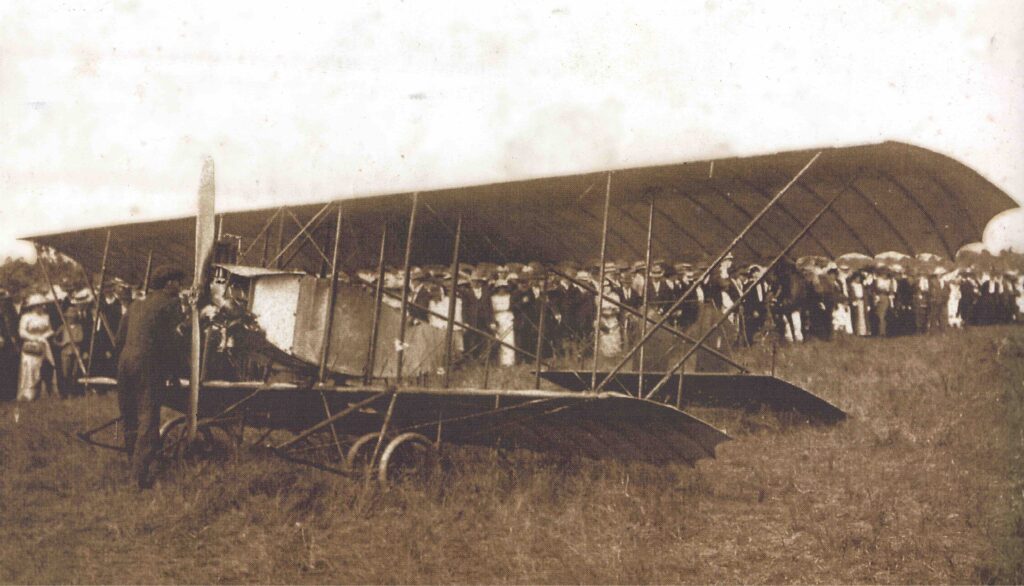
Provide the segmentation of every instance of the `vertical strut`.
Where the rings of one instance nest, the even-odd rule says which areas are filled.
[[[379,433],[377,439],[373,453],[367,464],[366,475],[367,482],[372,477],[371,472],[372,468],[376,462],[390,425],[394,410],[398,397],[398,392],[396,388],[392,393],[386,413]],[[416,197],[414,194],[414,202]]]
[[[372,321],[366,368],[364,375],[364,383],[368,385],[374,373],[377,342],[379,331],[379,325],[382,308],[384,281],[386,247],[388,231],[386,221],[382,230],[377,270],[377,278],[375,290],[374,311]]]
[[[644,270],[642,306],[641,329],[641,339],[646,337],[648,325],[649,291],[650,268],[652,257],[653,225],[655,209],[655,201],[653,195],[649,203],[647,233]],[[645,364],[645,349],[642,344],[639,349],[639,369],[638,396],[642,396],[643,391]]]
[[[263,235],[263,247],[261,256],[260,261],[260,266],[266,268],[267,266],[269,247],[270,238],[269,233]]]
[[[592,391],[597,385],[597,373],[599,354],[600,332],[600,322],[604,299],[604,289],[605,267],[607,247],[608,221],[610,202],[611,172],[607,172],[606,189],[603,214],[599,272],[597,291],[596,315],[593,329],[594,335],[591,387]]]
[[[412,205],[407,233],[403,266],[403,283],[398,343],[397,347],[396,382],[401,379],[404,361],[406,324],[408,310],[410,279],[410,268],[412,245],[418,206],[418,191],[412,196]]]
[[[324,330],[321,340],[321,350],[318,377],[318,383],[323,383],[326,377],[331,338],[331,332],[333,324],[338,282],[338,266],[341,234],[342,208],[341,203],[337,204],[336,219],[331,270],[327,301],[325,305]]]
[[[276,242],[275,255],[269,262],[271,268],[280,268],[279,260],[283,252],[282,248],[284,243],[283,241],[284,235],[284,213],[279,213],[276,235]]]
[[[142,284],[142,294],[144,298],[147,295],[149,290],[149,284],[152,270],[153,252],[154,251],[150,250],[147,257],[147,262],[144,276]]]
[[[91,378],[96,334],[101,324],[100,311],[100,295],[102,295],[103,283],[105,279],[107,263],[110,248],[111,236],[111,231],[107,229],[106,233],[104,249],[100,269],[98,286],[94,291],[94,295],[93,320],[90,329],[90,338],[87,369],[86,376]],[[88,284],[92,289],[92,283]]]
[[[535,368],[535,382],[534,387],[540,390],[540,378],[542,363],[545,328],[545,317],[547,310],[547,289],[549,276],[546,269],[543,277],[539,303],[538,332],[536,352],[534,370]]]
[[[443,382],[444,388],[448,388],[450,384],[450,375],[452,367],[453,339],[457,299],[460,257],[460,246],[462,227],[462,215],[460,211],[457,221],[451,265],[450,270],[452,277],[452,286],[448,293],[449,299],[445,340],[445,356]]]

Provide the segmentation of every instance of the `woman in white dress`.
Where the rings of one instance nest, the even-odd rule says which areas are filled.
[[[599,352],[602,357],[610,357],[619,355],[622,351],[622,329],[619,317],[620,312],[616,303],[621,301],[619,294],[614,290],[606,285],[603,292],[604,301],[601,306],[600,318],[598,323],[599,339]],[[594,300],[599,301],[596,295]]]
[[[959,328],[963,327],[963,320],[960,314],[960,303],[962,295],[961,288],[961,280],[955,271],[947,275],[949,278],[949,290],[946,309],[949,326]]]
[[[19,326],[19,331],[22,341],[22,347],[17,400],[22,401],[32,401],[38,397],[42,386],[46,383],[43,378],[44,367],[52,368],[54,361],[48,340],[54,333],[49,317],[45,310],[46,298],[38,294],[32,294],[25,303]]]
[[[439,290],[439,296],[432,297],[429,306],[431,313],[428,321],[432,327],[447,332],[447,320],[444,316],[448,315],[451,297],[450,292],[454,282],[449,278]],[[462,328],[457,325],[453,329],[453,337],[452,346],[456,358],[463,350],[463,339]],[[456,294],[455,301],[455,307],[454,320],[457,324],[462,322],[462,299]]]
[[[851,318],[853,333],[858,336],[866,336],[868,335],[865,287],[863,275],[859,272],[853,274],[849,282],[850,306]]]
[[[491,299],[492,307],[496,329],[495,335],[503,344],[499,348],[499,364],[503,366],[514,366],[516,358],[515,343],[514,315],[511,309],[511,291],[507,280],[500,278],[495,281]]]

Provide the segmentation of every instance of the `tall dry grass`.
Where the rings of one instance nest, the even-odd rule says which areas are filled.
[[[603,463],[458,448],[448,454],[446,473],[430,482],[367,490],[364,483],[293,465],[253,452],[227,464],[206,463],[168,472],[154,491],[133,490],[121,456],[76,442],[73,431],[114,416],[113,396],[0,407],[0,581],[46,583],[142,582],[551,583],[747,583],[909,583],[1024,582],[1024,329],[994,326],[930,337],[810,343],[781,349],[777,358],[779,374],[830,399],[851,413],[853,419],[836,427],[785,426],[771,414],[697,413],[729,431],[736,439],[720,446],[717,460],[702,461],[696,469]],[[500,372],[495,385],[525,385],[529,374]],[[769,353],[754,349],[747,358],[767,369]]]

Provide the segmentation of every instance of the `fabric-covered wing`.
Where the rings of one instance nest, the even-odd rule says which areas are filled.
[[[755,411],[765,408],[779,412],[795,412],[811,421],[826,423],[837,423],[847,418],[847,414],[839,408],[821,397],[789,382],[769,375],[747,374],[730,374],[710,372],[693,372],[684,374],[681,401],[684,408],[694,407],[740,409]],[[540,377],[566,389],[582,392],[590,387],[590,374],[573,371],[542,371]],[[606,385],[607,389],[634,396],[638,394],[639,374],[634,372],[620,372]],[[648,371],[644,380],[643,395],[652,390],[665,373]],[[678,374],[671,376],[665,387],[669,396],[674,396],[679,383]],[[604,380],[608,372],[598,372],[598,380]]]
[[[730,439],[728,435],[700,419],[668,405],[612,393],[589,394],[546,390],[501,390],[417,387],[400,389],[389,428],[394,435],[412,430],[434,438],[440,418],[444,443],[521,449],[589,458],[647,462],[656,464],[679,463],[694,465],[699,459],[715,457],[715,446]],[[289,384],[259,385],[221,381],[205,383],[200,408],[203,417],[212,416],[259,390],[246,405],[252,410],[251,424],[298,431],[324,420],[324,399],[334,414],[376,395],[379,400],[338,422],[338,433],[355,436],[379,431],[389,398],[382,388],[337,387],[304,388]],[[165,394],[164,405],[180,411],[185,408],[184,386]]]
[[[852,251],[873,255],[890,249],[911,254],[933,252],[951,259],[960,245],[980,239],[986,222],[996,214],[1017,205],[1008,196],[971,169],[943,155],[909,145],[891,142],[874,145],[824,149],[821,157],[767,215],[735,252],[741,260],[760,260],[777,252],[838,190],[844,195],[793,251],[793,256],[816,255],[835,257]],[[592,261],[601,242],[601,214],[606,174],[595,173],[420,192],[421,206],[413,250],[415,264],[446,264],[450,259],[455,213],[464,214],[463,257],[465,262]],[[643,258],[647,201],[656,198],[654,256],[689,261],[717,253],[817,151],[795,151],[768,155],[620,170],[612,172],[609,250],[611,258]],[[153,251],[156,264],[173,263],[189,269],[194,247],[194,219],[184,218],[111,227],[110,272],[134,283],[142,279],[148,251]],[[344,201],[342,254],[346,271],[375,266],[381,227],[387,224],[391,234],[404,235],[410,206],[409,193],[352,198]],[[72,256],[94,272],[99,268],[107,227],[27,238]],[[277,208],[223,214],[223,232],[241,236],[244,249],[254,241]],[[315,272],[323,264],[319,252],[307,246],[290,265]],[[332,215],[321,213],[312,230],[325,243],[333,237]],[[303,223],[323,210],[323,203],[289,207]],[[286,216],[282,232],[286,243],[299,232],[299,225]],[[401,236],[391,238],[388,258],[397,261],[404,246]],[[240,263],[259,264],[262,244]]]

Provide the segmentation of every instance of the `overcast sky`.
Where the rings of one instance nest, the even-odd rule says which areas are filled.
[[[337,197],[821,146],[903,140],[950,155],[978,170],[1020,202],[1024,197],[1024,3],[1013,0],[938,2],[726,2],[722,0],[654,3],[540,2],[494,9],[489,2],[404,2],[311,4],[130,1],[76,3],[6,0],[0,9],[0,254],[16,251],[16,236],[192,213],[203,153],[216,160],[219,210]]]

